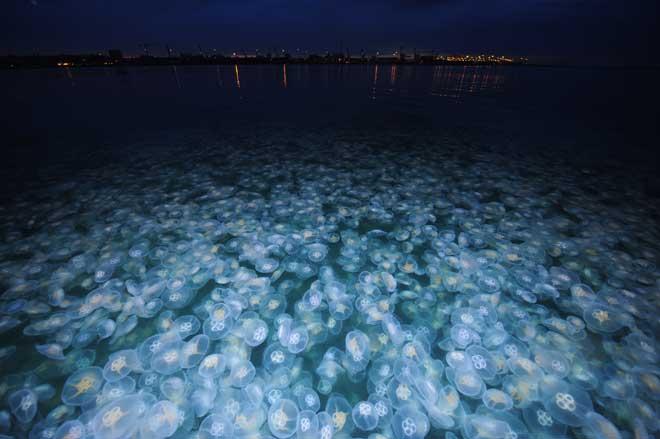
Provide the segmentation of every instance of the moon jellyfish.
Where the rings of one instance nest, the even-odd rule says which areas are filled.
[[[36,350],[43,355],[51,359],[60,361],[65,359],[62,346],[56,343],[49,343],[47,344],[35,345]]]
[[[197,366],[209,349],[210,342],[208,336],[200,334],[194,337],[189,341],[183,344],[181,351],[181,356],[179,361],[180,365],[183,369],[188,369]]]
[[[143,435],[161,438],[166,438],[172,436],[176,431],[183,421],[184,414],[176,405],[169,401],[159,401],[149,409],[144,416],[145,420],[141,425],[141,431]]]
[[[361,331],[355,330],[348,333],[345,338],[346,357],[348,368],[353,371],[357,372],[365,369],[370,359],[370,355],[369,338]]]
[[[257,272],[266,274],[274,272],[278,267],[279,263],[276,259],[270,258],[259,258],[254,262],[255,268]]]
[[[398,439],[423,439],[430,430],[430,424],[426,415],[421,411],[411,405],[407,405],[397,410],[391,420],[391,427],[395,437]]]
[[[182,357],[181,350],[183,346],[183,343],[179,341],[175,341],[165,344],[151,359],[151,368],[158,373],[165,375],[170,375],[179,370],[181,358]]]
[[[505,422],[493,418],[493,417],[476,414],[465,417],[462,427],[462,431],[465,438],[476,439],[492,439],[507,438],[507,433],[511,432],[509,425]],[[510,437],[515,437],[511,435]]]
[[[344,397],[338,394],[335,393],[331,394],[326,403],[326,411],[331,417],[334,429],[336,433],[341,433],[350,434],[354,428],[354,424],[351,417],[352,407]]]
[[[549,438],[556,437],[563,437],[567,429],[566,425],[553,418],[547,410],[539,403],[534,403],[522,410],[523,418],[526,424],[532,432],[540,436],[544,435]]]
[[[130,393],[134,391],[136,384],[134,378],[127,376],[117,381],[112,382],[108,382],[103,386],[103,390],[102,397],[108,399],[116,399],[125,396]]]
[[[358,429],[365,431],[370,431],[376,428],[379,421],[379,417],[373,404],[368,401],[360,401],[353,407],[352,414],[352,419]]]
[[[13,415],[22,423],[28,423],[36,416],[38,400],[36,395],[31,389],[20,389],[10,394],[8,398],[9,407]]]
[[[55,431],[54,439],[81,439],[86,436],[86,432],[85,427],[83,423],[77,420],[72,420],[65,422],[57,428],[56,433]]]
[[[174,327],[178,332],[180,336],[184,340],[190,336],[196,334],[199,330],[201,325],[199,321],[196,317],[191,315],[183,316],[177,318],[174,322]]]
[[[306,348],[308,343],[309,337],[307,329],[304,325],[298,325],[290,331],[288,336],[287,343],[287,348],[291,353],[296,354],[302,352]]]
[[[587,326],[591,331],[595,332],[608,334],[616,332],[624,327],[625,323],[621,316],[619,311],[609,307],[597,304],[585,308],[583,314],[583,318]]]
[[[574,427],[582,426],[585,422],[585,416],[588,412],[593,411],[591,399],[586,391],[551,376],[547,376],[539,382],[539,390],[543,405],[546,411],[555,419],[564,424]]]
[[[224,371],[226,367],[226,360],[224,355],[220,354],[212,354],[203,358],[199,364],[198,369],[199,374],[203,377],[208,378],[215,378],[220,376]]]
[[[213,308],[208,318],[203,323],[203,333],[208,336],[210,340],[218,340],[224,338],[232,329],[234,325],[234,320],[230,308],[224,304],[219,304]]]
[[[313,389],[308,387],[304,387],[297,396],[298,402],[299,407],[303,410],[310,410],[316,413],[320,408],[320,400],[318,394]]]
[[[471,397],[478,397],[484,391],[484,384],[478,373],[471,369],[458,369],[454,371],[454,382],[458,391],[464,395]]]
[[[268,335],[268,325],[263,320],[256,318],[250,318],[240,321],[241,326],[240,330],[243,338],[246,344],[251,347],[255,347],[263,343],[266,339]]]
[[[297,422],[297,438],[302,439],[308,438],[311,439],[317,439],[319,436],[319,421],[318,417],[314,411],[308,410],[303,410],[299,412]]]
[[[595,412],[590,412],[585,415],[585,421],[583,426],[583,430],[588,438],[593,439],[598,439],[602,438],[611,439],[621,439],[622,435],[613,423],[603,416]]]
[[[136,350],[131,349],[118,351],[110,355],[106,364],[103,370],[103,376],[105,380],[111,382],[116,381],[124,377],[139,367],[139,361]]]
[[[254,366],[250,361],[246,360],[242,360],[237,362],[232,366],[230,374],[230,379],[231,385],[235,387],[242,388],[246,386],[253,380],[256,373],[256,370]]]
[[[282,398],[271,405],[268,412],[268,425],[271,433],[276,437],[280,439],[290,438],[296,432],[299,413],[298,408],[294,402],[288,399]]]
[[[506,393],[500,390],[496,389],[488,389],[482,396],[482,401],[486,407],[492,410],[499,411],[505,411],[510,410],[513,406],[513,402],[510,396]]]

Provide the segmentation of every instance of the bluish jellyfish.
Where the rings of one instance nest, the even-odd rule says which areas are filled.
[[[240,331],[243,339],[248,346],[253,347],[259,346],[261,344],[265,341],[268,335],[268,325],[262,320],[258,318],[246,318],[239,321],[241,326]]]
[[[77,420],[71,420],[64,423],[58,427],[54,435],[54,439],[81,439],[86,436],[86,432],[85,427],[83,423]]]
[[[222,375],[226,367],[227,361],[224,355],[220,354],[212,354],[203,358],[199,364],[198,369],[200,375],[206,378],[216,378]]]
[[[162,380],[159,387],[162,396],[178,404],[184,403],[187,389],[185,378],[185,375],[180,374],[167,377]]]
[[[112,336],[116,328],[116,324],[114,320],[110,319],[105,319],[96,324],[96,329],[99,339],[102,340]]]
[[[44,344],[36,345],[35,347],[37,351],[48,358],[58,361],[64,360],[65,359],[62,346],[57,343],[48,343]]]
[[[379,417],[372,403],[368,401],[360,401],[353,407],[352,414],[352,419],[358,429],[365,431],[370,431],[376,428],[379,421]]]
[[[299,412],[297,422],[297,433],[296,437],[302,439],[308,438],[311,439],[315,439],[319,437],[319,421],[318,417],[314,411],[308,410],[303,410]]]
[[[350,434],[354,428],[354,424],[351,417],[352,408],[348,401],[341,395],[334,393],[329,396],[329,397],[326,403],[326,407],[325,412],[331,416],[335,433],[339,433]]]
[[[274,272],[278,268],[279,264],[278,260],[273,258],[263,257],[264,258],[259,258],[255,260],[254,265],[257,272],[266,274]]]
[[[407,405],[397,410],[391,420],[391,427],[395,437],[398,439],[423,439],[430,430],[430,424],[426,415],[412,405]]]
[[[522,414],[526,424],[533,434],[537,434],[541,437],[546,437],[550,438],[555,437],[563,437],[567,429],[566,425],[554,419],[545,409],[540,403],[534,403],[523,409]]]
[[[585,415],[585,419],[582,430],[589,439],[598,439],[602,438],[607,439],[621,439],[622,435],[614,424],[609,420],[603,416],[595,412],[589,412]]]
[[[182,349],[181,347],[180,366],[184,369],[188,369],[197,366],[209,349],[210,342],[209,337],[203,334],[198,334],[189,341],[183,344]]]
[[[483,381],[478,373],[473,369],[455,369],[454,372],[453,382],[454,381],[456,388],[461,394],[475,398],[481,395],[485,388]]]
[[[616,332],[624,327],[625,321],[621,316],[621,312],[610,307],[599,304],[596,303],[585,308],[583,314],[583,318],[588,328],[594,332],[608,334]]]
[[[489,351],[478,345],[472,345],[466,349],[465,353],[471,361],[473,369],[483,378],[487,380],[491,379],[495,376],[497,369],[493,358]]]
[[[32,389],[36,394],[39,401],[47,401],[54,397],[57,392],[54,386],[48,383],[43,383],[45,384],[40,384],[36,386],[32,387]]]
[[[106,364],[103,370],[103,376],[106,381],[111,382],[116,381],[124,377],[134,370],[138,369],[140,364],[136,350],[130,349],[118,351],[110,355]]]
[[[61,396],[63,402],[68,405],[75,406],[79,406],[95,399],[97,394],[101,389],[104,382],[102,369],[98,367],[89,367],[77,371],[68,378],[64,384]]]
[[[179,333],[180,337],[184,340],[190,336],[195,334],[200,330],[201,324],[197,317],[189,315],[178,317],[174,322],[174,327]]]
[[[505,422],[495,419],[490,416],[475,414],[466,416],[462,426],[462,433],[465,438],[474,439],[487,439],[506,438],[508,433],[511,431],[509,425]]]
[[[254,379],[256,372],[254,365],[248,360],[242,360],[237,362],[232,366],[230,374],[230,379],[231,385],[235,387],[242,388],[246,386]]]
[[[506,393],[500,390],[492,388],[487,390],[482,396],[482,401],[487,408],[492,410],[499,411],[506,411],[510,410],[513,406],[513,401],[511,397]]]
[[[204,334],[208,336],[210,340],[218,340],[227,336],[233,328],[234,324],[230,308],[224,304],[218,304],[211,312],[209,317],[204,321],[203,328]]]
[[[176,341],[165,344],[151,359],[150,365],[152,369],[157,372],[164,375],[171,375],[180,369],[180,363],[182,355],[181,350],[183,346],[183,343],[179,341]]]
[[[5,315],[0,317],[0,334],[7,332],[21,324],[21,320],[11,316]]]
[[[145,421],[141,425],[141,431],[143,435],[161,438],[166,438],[172,436],[183,422],[184,413],[174,404],[169,401],[159,401],[149,409],[145,415]]]
[[[309,387],[304,387],[297,396],[298,405],[302,410],[306,410],[311,411],[315,413],[320,409],[320,400],[318,395],[316,391]]]
[[[199,433],[200,438],[205,439],[233,438],[234,430],[233,422],[226,416],[222,414],[209,414],[202,422],[199,427]]]
[[[545,409],[553,418],[564,424],[574,427],[582,426],[585,422],[585,416],[588,412],[593,411],[591,399],[587,392],[577,387],[551,376],[546,376],[539,382],[539,391],[542,402]]]
[[[287,343],[287,348],[291,353],[296,354],[302,352],[307,346],[309,339],[307,328],[303,325],[299,325],[291,329],[288,336]]]
[[[271,433],[279,439],[285,439],[294,435],[297,429],[297,424],[299,413],[298,408],[294,402],[288,399],[283,398],[278,400],[270,406],[268,413],[268,425]]]
[[[370,359],[370,355],[369,338],[361,331],[355,330],[348,333],[345,338],[346,359],[351,369],[355,371],[360,371],[365,369]]]
[[[31,390],[26,388],[24,389],[17,390],[10,394],[8,398],[8,404],[13,415],[22,423],[29,423],[35,416],[37,411],[38,399],[36,394]]]
[[[116,381],[104,383],[102,396],[108,400],[113,399],[117,399],[127,395],[131,393],[135,390],[136,383],[134,379],[130,376],[126,376]]]

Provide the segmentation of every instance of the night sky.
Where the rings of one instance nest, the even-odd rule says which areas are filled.
[[[656,64],[658,31],[654,28],[659,9],[655,0],[234,0],[10,0],[2,3],[0,17],[0,54],[59,53],[104,51],[110,48],[119,48],[128,54],[138,54],[140,43],[151,43],[153,54],[163,54],[166,43],[178,51],[197,51],[198,44],[205,50],[232,51],[276,48],[289,50],[336,51],[342,45],[356,55],[362,49],[369,51],[406,47],[450,53],[464,52],[509,54],[572,60],[623,62],[637,64]]]

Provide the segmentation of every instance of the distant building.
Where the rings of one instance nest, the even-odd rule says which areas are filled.
[[[119,60],[123,59],[123,55],[120,49],[110,49],[108,52],[110,59],[115,60]]]

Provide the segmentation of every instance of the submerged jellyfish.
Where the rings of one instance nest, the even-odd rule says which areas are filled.
[[[181,358],[182,357],[181,350],[183,346],[183,343],[179,341],[175,341],[165,344],[151,359],[151,368],[158,373],[165,375],[170,375],[179,370]]]
[[[395,437],[398,439],[423,439],[429,431],[430,427],[430,424],[426,415],[412,405],[406,405],[398,410],[392,418],[390,424]]]
[[[513,406],[513,401],[510,396],[506,393],[500,390],[496,389],[488,389],[482,396],[482,401],[486,407],[492,410],[499,411],[505,411],[510,410]]]
[[[174,434],[174,433],[182,423],[184,414],[176,405],[169,401],[159,401],[149,409],[145,416],[145,422],[142,423],[142,430],[143,434],[152,435],[159,438],[166,438]]]
[[[331,417],[335,432],[349,434],[354,430],[354,424],[351,417],[352,408],[348,401],[341,395],[333,393],[331,394],[326,403],[326,411]]]
[[[38,400],[37,395],[31,389],[20,389],[10,394],[8,398],[9,407],[12,413],[21,423],[28,423],[36,416]]]
[[[221,375],[224,371],[226,367],[226,359],[224,355],[220,354],[212,354],[203,358],[200,363],[198,369],[199,374],[203,377],[208,378],[215,378]]]
[[[204,419],[200,425],[199,430],[199,438],[206,439],[232,438],[234,433],[234,425],[228,417],[220,414],[211,414]]]
[[[56,433],[55,431],[54,439],[81,439],[86,436],[86,432],[85,427],[83,423],[77,420],[72,420],[65,422],[57,428]]]
[[[136,370],[139,366],[139,359],[136,351],[132,349],[128,349],[124,350],[118,351],[110,355],[106,364],[103,370],[103,376],[106,381],[111,382],[116,381],[128,375],[131,371]]]
[[[231,385],[235,387],[242,388],[246,386],[253,380],[256,373],[256,370],[253,364],[248,360],[242,360],[235,363],[232,367],[230,375],[230,379]]]
[[[36,345],[35,347],[37,351],[48,358],[60,361],[65,359],[63,352],[63,349],[61,345],[57,343],[48,343],[46,344]]]
[[[94,437],[102,439],[110,439],[129,436],[139,428],[141,418],[145,413],[147,409],[145,403],[139,395],[130,395],[119,399],[112,401],[99,410],[94,417],[92,424]]]
[[[184,344],[181,350],[180,365],[183,369],[188,369],[197,365],[202,359],[208,350],[210,343],[209,337],[203,334],[199,334],[194,337],[188,342]]]
[[[591,399],[587,392],[576,386],[571,385],[552,376],[546,376],[539,382],[539,390],[543,405],[548,413],[555,419],[564,424],[574,427],[585,425],[585,416],[588,412],[593,411]]]
[[[297,438],[302,439],[317,439],[319,435],[319,421],[318,417],[314,411],[308,410],[304,410],[299,412],[297,423]]]
[[[271,433],[276,437],[280,439],[284,439],[292,436],[296,431],[299,412],[298,408],[294,402],[288,399],[282,398],[271,405],[268,412],[268,425]]]
[[[370,431],[376,428],[379,421],[379,417],[373,404],[368,401],[360,401],[353,407],[352,414],[352,418],[356,427],[363,431]]]

